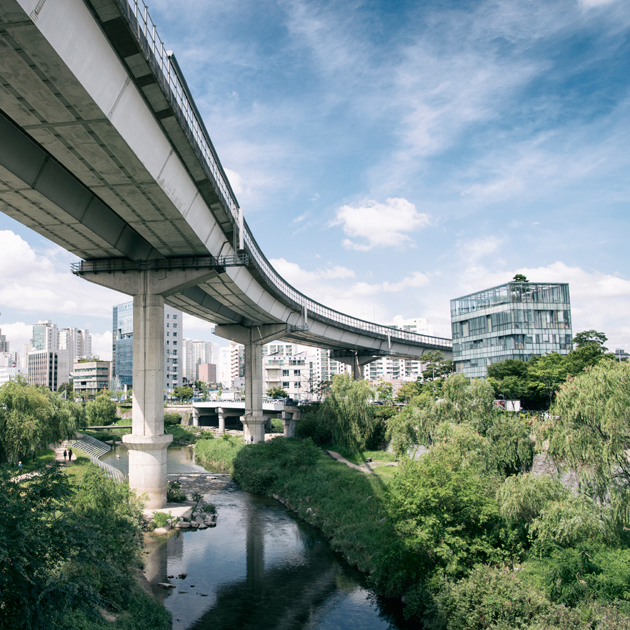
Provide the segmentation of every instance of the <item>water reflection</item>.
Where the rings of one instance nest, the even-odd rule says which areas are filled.
[[[201,466],[196,464],[194,449],[186,446],[170,446],[168,450],[167,473],[180,473],[206,470]],[[120,470],[125,474],[128,474],[129,465],[128,460],[128,452],[127,447],[123,444],[118,444],[117,446],[101,457],[101,460]]]
[[[350,567],[332,552],[326,541],[314,528],[298,522],[281,506],[274,501],[242,492],[232,482],[227,488],[209,498],[218,506],[219,520],[216,528],[200,531],[177,532],[166,543],[155,541],[147,558],[145,575],[173,615],[173,629],[178,630],[284,629],[289,630],[307,629],[330,630],[337,628],[373,630],[404,627],[378,605],[365,587],[362,575]],[[177,588],[166,591],[156,585],[167,580],[168,575],[176,576],[169,580]],[[186,579],[176,578],[185,573]]]

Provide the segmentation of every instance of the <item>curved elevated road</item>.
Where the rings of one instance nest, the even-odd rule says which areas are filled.
[[[286,283],[269,264],[250,231],[174,56],[165,49],[142,0],[0,0],[0,210],[83,259],[73,271],[89,280],[134,296],[134,388],[133,433],[125,438],[130,451],[130,484],[149,495],[149,504],[159,507],[165,494],[167,436],[163,436],[163,303],[218,324],[216,334],[246,345],[246,384],[245,439],[263,440],[261,344],[279,338],[333,350],[333,357],[353,365],[355,378],[360,376],[362,365],[383,354],[417,359],[428,349],[451,354],[451,340],[414,334],[353,318],[315,302]]]

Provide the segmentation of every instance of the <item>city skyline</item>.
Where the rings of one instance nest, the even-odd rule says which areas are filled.
[[[312,298],[355,316],[386,323],[397,317],[428,317],[436,335],[449,336],[449,299],[509,281],[518,271],[534,282],[569,282],[575,332],[591,328],[606,332],[610,348],[630,346],[630,327],[623,317],[630,307],[630,264],[625,258],[629,188],[626,180],[629,92],[627,37],[630,16],[619,0],[560,1],[521,4],[513,1],[435,6],[431,3],[365,4],[357,9],[315,2],[245,3],[228,7],[189,2],[190,12],[159,0],[148,5],[166,43],[175,52],[257,241],[282,276]],[[111,342],[110,308],[130,298],[90,284],[69,274],[72,256],[1,213],[0,218],[0,264],[4,281],[0,294],[0,328],[16,350],[38,319],[54,319],[60,327],[89,328],[94,337],[94,353],[106,358]],[[186,317],[183,324],[190,338],[222,343],[210,334],[211,325]],[[212,18],[213,38],[207,38],[207,22]]]

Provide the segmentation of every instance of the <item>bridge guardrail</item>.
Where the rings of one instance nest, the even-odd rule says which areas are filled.
[[[159,35],[144,0],[118,0],[119,5],[146,56],[190,141],[197,153],[235,226],[239,223],[239,205],[190,92]],[[310,314],[314,319],[360,333],[368,333],[388,340],[401,341],[420,346],[446,350],[452,349],[452,340],[448,339],[415,333],[381,325],[347,315],[316,302],[294,288],[280,276],[269,262],[256,242],[247,224],[243,221],[243,239],[246,250],[260,273],[279,296],[303,313],[305,320]]]

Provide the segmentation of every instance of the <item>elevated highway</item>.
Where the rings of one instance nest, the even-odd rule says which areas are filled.
[[[83,259],[72,271],[86,279],[134,297],[134,431],[126,440],[137,455],[136,475],[131,473],[131,484],[160,502],[166,486],[166,437],[163,433],[163,306],[165,302],[192,315],[217,323],[216,334],[246,345],[246,402],[244,420],[246,439],[264,440],[262,405],[262,345],[277,338],[330,349],[334,357],[353,366],[355,377],[360,377],[363,365],[382,355],[416,359],[429,349],[451,354],[451,340],[410,333],[354,318],[319,304],[290,286],[277,274],[254,239],[175,58],[163,44],[144,4],[135,0],[0,0],[0,210]],[[156,465],[159,469],[159,492],[154,493]]]

